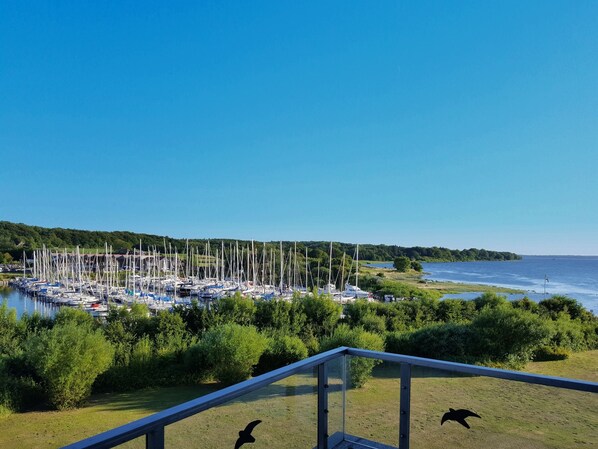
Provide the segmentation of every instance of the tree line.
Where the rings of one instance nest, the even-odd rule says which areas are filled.
[[[124,231],[93,231],[33,226],[5,221],[0,221],[0,252],[8,252],[15,258],[20,259],[23,251],[29,252],[44,247],[58,249],[79,247],[93,249],[103,249],[106,243],[116,253],[124,253],[140,246],[145,250],[149,248],[157,248],[167,252],[172,248],[182,253],[189,244],[202,253],[206,252],[208,239],[176,239],[170,237]],[[520,256],[510,252],[503,252],[472,248],[460,250],[437,247],[405,247],[393,245],[360,244],[360,260],[389,261],[401,256],[420,261],[467,261],[484,260],[495,261],[520,259]],[[297,245],[298,254],[304,254],[307,249],[309,259],[322,260],[323,266],[328,259],[330,250],[330,242],[313,241],[295,242],[282,242],[285,250]],[[356,244],[335,242],[332,245],[333,258],[338,259],[344,254],[351,257],[355,255]],[[267,251],[278,252],[279,242],[266,242]],[[226,245],[237,242],[230,239],[212,239],[212,242],[222,242]],[[252,242],[238,240],[239,245],[246,246]]]
[[[552,360],[566,358],[571,352],[598,348],[598,319],[573,299],[558,296],[536,303],[527,299],[511,302],[496,294],[485,294],[472,301],[454,299],[441,301],[434,297],[422,294],[409,301],[389,303],[360,301],[347,305],[341,319],[341,306],[330,297],[314,292],[309,296],[296,296],[291,300],[254,301],[239,294],[213,302],[208,308],[194,302],[190,307],[179,307],[150,316],[146,307],[138,303],[129,309],[112,309],[105,323],[97,321],[81,310],[64,308],[52,319],[26,314],[17,320],[15,311],[2,305],[0,309],[0,409],[18,411],[39,408],[42,403],[58,409],[77,407],[93,392],[125,391],[148,387],[199,383],[212,379],[228,384],[277,368],[317,353],[343,345],[461,362],[518,368],[530,360]],[[351,386],[360,387],[368,380],[376,363],[373,359],[351,358],[349,372]]]

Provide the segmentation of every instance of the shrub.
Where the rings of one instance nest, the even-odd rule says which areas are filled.
[[[255,370],[258,375],[303,359],[308,356],[308,350],[306,346],[300,338],[295,336],[281,335],[276,335],[268,339],[268,346],[260,358]]]
[[[570,352],[564,348],[558,348],[551,346],[542,346],[534,352],[533,361],[552,361],[565,360],[570,356]]]
[[[208,373],[208,364],[203,346],[199,343],[189,347],[186,352],[184,358],[184,363],[186,371],[196,380],[204,380],[205,375]]]
[[[319,295],[315,290],[312,294],[298,300],[302,305],[309,324],[316,334],[322,335],[330,333],[336,325],[340,318],[342,307],[338,304],[328,295]]]
[[[242,325],[249,325],[253,324],[256,308],[255,303],[252,298],[243,297],[240,292],[235,292],[234,296],[224,297],[217,301],[214,305],[223,322],[230,322]]]
[[[351,329],[348,325],[342,324],[337,327],[332,335],[323,339],[321,345],[321,350],[324,351],[336,348],[341,346],[345,346],[372,350],[381,351],[384,349],[384,341],[380,335],[368,332],[360,328]],[[380,362],[379,360],[359,357],[351,357],[349,366],[351,382],[353,386],[358,388],[362,387],[371,376],[374,366]]]
[[[208,368],[218,380],[226,384],[230,384],[247,379],[251,375],[253,366],[257,364],[267,345],[267,339],[263,336],[252,326],[242,326],[235,324],[229,323],[212,328],[207,331],[200,343],[202,357],[204,357]]]
[[[93,327],[95,324],[94,318],[89,314],[83,310],[75,308],[67,307],[63,307],[58,312],[55,317],[55,325],[63,325],[68,323],[72,323],[79,326],[84,326]]]
[[[548,299],[539,302],[539,306],[542,311],[553,319],[557,319],[563,313],[568,314],[571,319],[579,319],[582,321],[591,321],[593,318],[592,314],[583,307],[577,300],[560,295],[556,295]]]
[[[0,357],[7,354],[8,356],[16,354],[20,350],[21,340],[19,335],[18,322],[16,316],[16,309],[8,308],[5,301],[0,306]]]
[[[378,316],[373,313],[369,313],[362,317],[360,324],[366,331],[371,332],[382,334],[386,331],[386,321],[384,317]]]
[[[305,325],[306,317],[301,300],[286,301],[282,299],[274,299],[270,300],[264,300],[256,302],[255,324],[260,329],[274,329],[285,333],[297,335],[301,332]]]
[[[155,319],[156,330],[155,341],[156,351],[159,356],[166,356],[175,358],[183,354],[189,344],[186,334],[186,328],[182,318],[179,314],[172,313],[168,311],[160,311]]]
[[[477,310],[481,310],[485,307],[492,308],[501,307],[499,306],[511,305],[505,297],[492,292],[488,292],[483,294],[479,297],[473,300]]]
[[[471,320],[475,314],[475,302],[458,299],[447,299],[440,302],[437,313],[439,321],[444,322],[462,322]]]
[[[411,267],[411,261],[408,257],[404,256],[400,256],[396,258],[395,257],[393,264],[394,268],[398,271],[400,272],[404,272],[408,271]]]
[[[20,411],[24,411],[45,401],[45,396],[39,382],[31,376],[27,369],[23,369],[23,361],[21,356],[16,358],[0,360],[0,414]]]
[[[395,332],[387,332],[385,336],[385,351],[398,354],[409,354],[409,340],[410,332],[393,331]]]
[[[84,326],[79,326],[71,321],[41,333],[28,342],[26,353],[28,361],[43,381],[43,384],[52,405],[59,409],[71,408],[80,404],[90,394],[92,385],[98,375],[108,369],[113,359],[113,350],[100,331],[94,331]]]
[[[582,323],[577,320],[571,320],[568,314],[562,313],[559,318],[549,323],[551,330],[550,345],[556,348],[557,347],[567,349],[573,351],[579,351],[588,349],[588,346]]]
[[[473,336],[469,325],[450,323],[432,325],[425,327],[413,332],[404,340],[400,342],[404,353],[417,356],[430,358],[468,362],[472,361],[472,353],[471,349]]]
[[[513,301],[511,303],[514,308],[517,308],[525,310],[536,313],[539,311],[539,306],[537,302],[531,300],[526,296],[521,299]]]
[[[421,272],[423,271],[423,267],[421,263],[418,261],[414,261],[411,261],[411,268],[416,271]]]
[[[549,324],[538,316],[526,311],[513,308],[509,306],[499,306],[495,308],[486,308],[471,322],[471,330],[473,331],[475,344],[472,348],[472,353],[487,358],[496,362],[505,363],[515,366],[520,366],[531,359],[534,350],[546,342],[551,333]]]

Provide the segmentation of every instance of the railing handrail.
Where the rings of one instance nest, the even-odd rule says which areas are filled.
[[[509,380],[587,392],[598,393],[598,383],[594,382],[567,378],[493,368],[439,360],[368,350],[353,348],[347,348],[347,355],[378,359],[391,362],[402,363],[406,363],[416,366],[424,367],[447,371]]]
[[[112,429],[64,447],[63,449],[108,448],[161,429],[168,425],[186,418],[205,410],[222,404],[280,380],[335,359],[347,355],[378,359],[386,361],[461,373],[568,389],[594,393],[598,393],[598,383],[579,380],[499,369],[390,353],[345,347],[340,347],[294,363],[242,382],[205,395],[132,422]]]
[[[109,448],[141,436],[156,428],[165,426],[186,418],[207,409],[217,406],[270,384],[339,357],[347,353],[347,347],[339,347],[280,368],[194,399],[161,411],[151,415],[66,446],[62,449]]]

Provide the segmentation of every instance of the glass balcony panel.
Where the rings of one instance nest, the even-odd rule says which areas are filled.
[[[253,421],[261,420],[250,433],[256,441],[242,446],[251,449],[281,448],[298,449],[311,449],[317,445],[317,370],[310,369],[254,391],[222,405],[206,410],[198,414],[167,426],[165,430],[165,437],[169,447],[191,447],[205,449],[234,449],[240,432]]]
[[[344,437],[344,402],[345,398],[344,393],[344,356],[342,356],[326,363],[328,374],[328,411],[328,433],[330,436],[328,442],[329,447],[333,447],[340,443]]]
[[[383,362],[379,360],[352,356],[347,356],[347,378],[345,431],[347,435],[360,438],[393,447],[397,447],[399,438],[400,384],[400,363]],[[373,365],[372,378],[366,380],[362,386],[356,385],[360,383],[363,372]],[[369,444],[362,440],[361,444]]]
[[[431,369],[414,367],[412,371],[411,410],[411,448],[444,449],[449,447],[472,448],[528,448],[532,449],[581,448],[593,447],[598,440],[598,395],[570,390],[479,376],[471,376]],[[454,410],[468,410],[480,416],[463,417],[466,412],[450,412],[450,407]],[[463,419],[469,429],[459,422]],[[445,413],[447,420],[441,425]]]

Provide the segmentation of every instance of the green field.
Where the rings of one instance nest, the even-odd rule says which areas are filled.
[[[439,372],[415,370],[412,388],[412,447],[439,448],[457,447],[470,448],[532,448],[591,447],[598,439],[598,395],[477,377],[452,377]],[[311,372],[286,379],[250,394],[233,403],[211,410],[168,427],[166,433],[168,447],[232,448],[239,429],[252,420],[260,419],[264,422],[253,431],[258,440],[250,449],[274,447],[309,448],[314,446],[316,424],[316,377]],[[0,418],[0,448],[55,448],[147,415],[214,390],[215,383],[202,386],[165,388],[121,394],[95,395],[84,408],[68,411],[42,411],[9,415]],[[383,365],[375,370],[375,377],[364,388],[347,391],[346,431],[352,434],[389,444],[395,444],[398,433],[398,414],[399,394],[398,365]],[[574,354],[567,361],[532,363],[526,369],[532,372],[598,381],[598,350]],[[472,428],[468,430],[453,422],[440,426],[440,417],[449,408],[470,408],[481,415],[483,419],[469,418]],[[334,389],[334,378],[329,407],[331,433],[341,430],[341,393]],[[144,441],[139,439],[123,447],[144,447]]]

